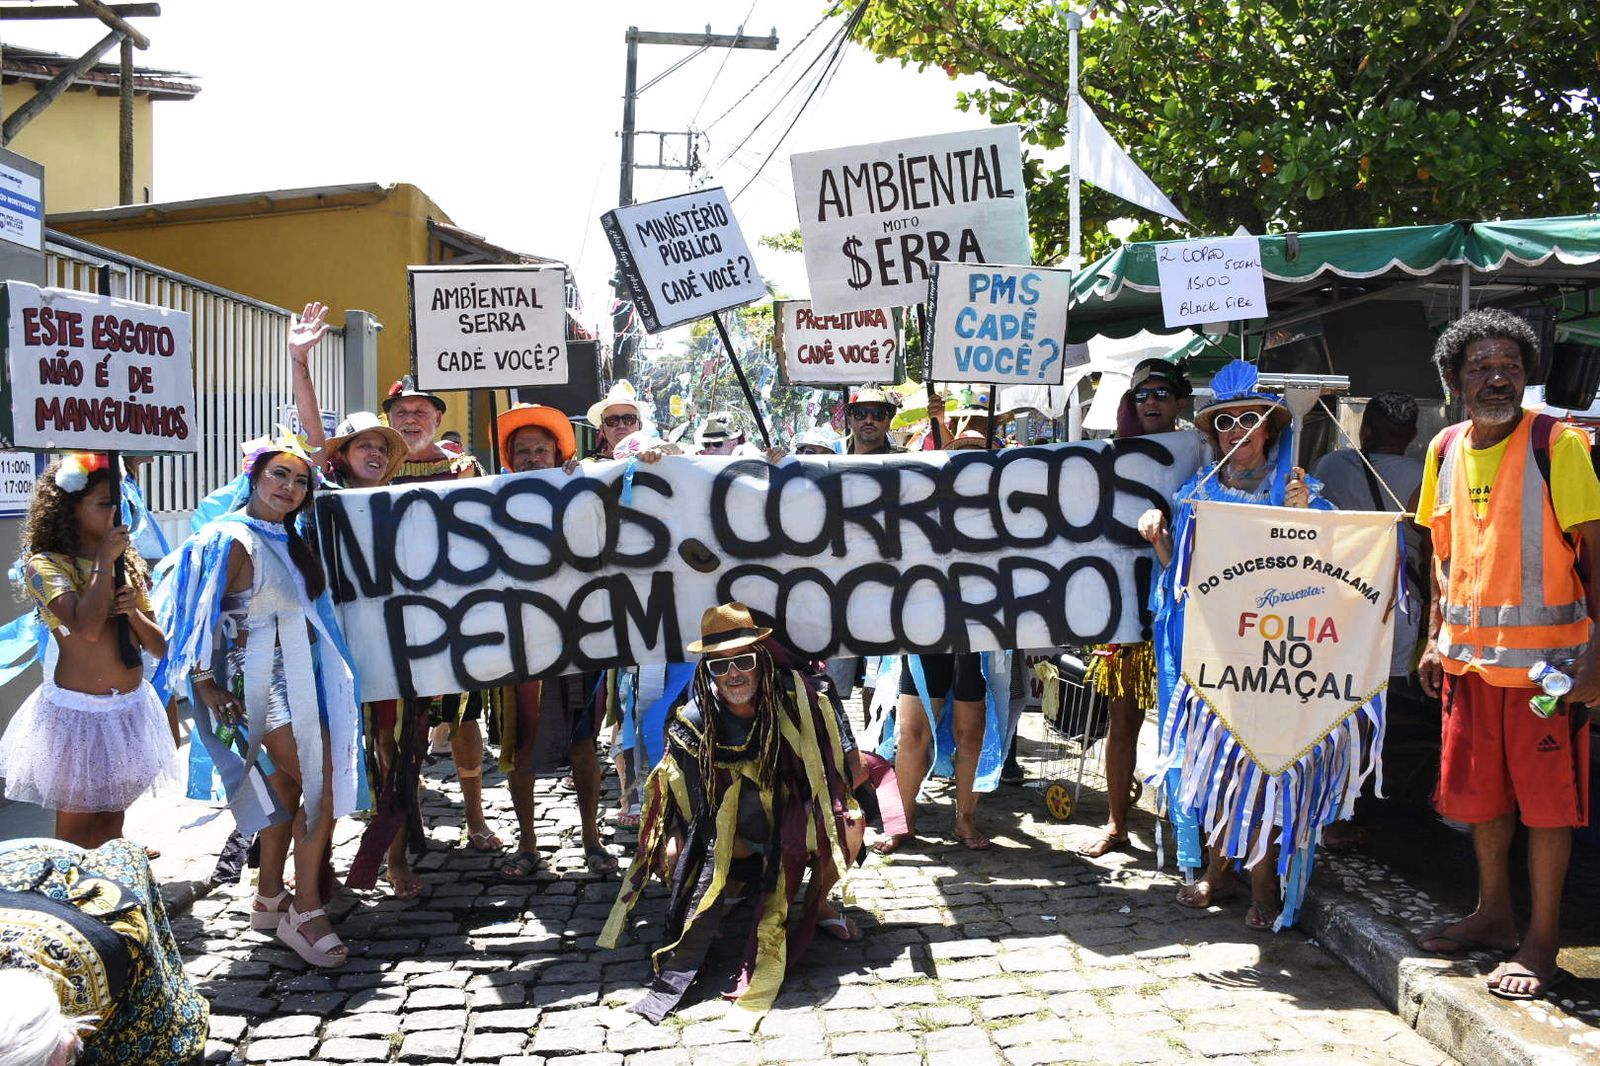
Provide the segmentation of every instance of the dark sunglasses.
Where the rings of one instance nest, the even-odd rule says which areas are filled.
[[[1237,426],[1246,430],[1252,430],[1264,420],[1265,415],[1254,411],[1248,411],[1236,416],[1225,412],[1214,416],[1212,426],[1217,433],[1225,433]]]
[[[713,677],[720,677],[725,675],[730,668],[746,673],[753,671],[756,664],[756,656],[754,652],[748,652],[736,656],[712,659],[706,660],[706,666],[709,674]]]
[[[607,428],[614,428],[621,426],[634,425],[638,423],[638,417],[634,414],[622,414],[616,415],[605,416],[602,421]]]
[[[858,421],[868,419],[883,421],[890,419],[891,413],[889,407],[874,405],[858,405],[851,408],[850,413],[851,418]]]
[[[1174,399],[1176,393],[1169,387],[1149,387],[1135,390],[1133,396],[1136,403],[1143,403],[1150,400],[1165,401]]]

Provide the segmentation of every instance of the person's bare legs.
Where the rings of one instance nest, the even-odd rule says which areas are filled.
[[[1478,905],[1474,912],[1464,919],[1423,938],[1418,945],[1426,951],[1447,952],[1478,947],[1514,950],[1518,944],[1517,928],[1512,908],[1509,863],[1510,850],[1515,829],[1515,815],[1509,814],[1471,827],[1479,884]],[[1534,858],[1530,837],[1530,873]],[[1565,854],[1559,863],[1564,877]],[[1556,886],[1558,908],[1560,882]]]
[[[600,763],[595,740],[591,738],[581,738],[569,746],[568,756],[579,808],[582,843],[586,851],[601,847],[598,823],[601,783]]]
[[[829,894],[841,876],[828,850],[819,854],[818,868],[808,887],[807,902],[820,896],[817,915],[819,923],[835,921],[841,917],[838,910],[832,905]],[[852,863],[862,847],[866,826],[864,818],[853,818],[846,816],[844,827],[844,837],[841,843],[846,864]],[[824,931],[839,940],[848,941],[856,939],[858,932],[855,922],[845,917],[843,929],[836,925],[823,927]]]
[[[308,826],[305,812],[301,805],[302,785],[299,776],[299,755],[291,727],[286,725],[270,731],[262,741],[276,770],[269,780],[283,808],[296,812],[290,820],[261,831],[261,869],[258,881],[258,893],[269,898],[281,892],[289,842],[293,839],[295,879],[293,906],[296,912],[303,915],[324,906],[321,890],[321,873],[330,851],[333,828],[332,773],[330,743],[325,728],[323,732],[324,755],[322,813],[316,826]],[[303,924],[299,931],[313,944],[334,930],[328,916],[322,915]]]
[[[1559,923],[1561,899],[1571,848],[1571,830],[1567,828],[1530,828],[1528,832],[1528,863],[1531,903],[1530,921],[1520,947],[1505,964],[1490,976],[1490,984],[1504,994],[1523,996],[1540,994],[1556,971],[1559,946]],[[1514,968],[1519,972],[1505,973],[1507,968]]]
[[[978,798],[974,788],[976,772],[984,741],[987,708],[984,701],[954,700],[953,729],[955,742],[954,765],[957,794],[953,837],[970,850],[987,850],[993,843],[978,831],[975,820]]]
[[[124,811],[96,811],[92,812],[56,812],[54,837],[78,845],[88,851],[123,835]]]
[[[1109,720],[1105,748],[1105,776],[1107,784],[1108,819],[1102,831],[1091,838],[1076,851],[1087,857],[1099,857],[1126,844],[1128,840],[1128,814],[1131,804],[1138,738],[1144,719],[1144,711],[1131,696],[1123,695],[1109,699]],[[1121,692],[1131,692],[1133,665],[1124,661]]]
[[[403,899],[415,898],[421,892],[421,880],[410,867],[405,828],[403,826],[389,846],[386,857],[387,865],[386,877],[396,898]],[[398,745],[393,729],[378,728],[376,752],[380,778],[386,778],[398,759]]]
[[[1195,882],[1181,886],[1176,900],[1183,906],[1200,909],[1225,901],[1235,895],[1237,887],[1229,869],[1231,861],[1219,846],[1211,848],[1210,859],[1203,873]]]
[[[1268,847],[1265,857],[1248,871],[1250,877],[1253,915],[1248,913],[1246,922],[1254,928],[1268,927],[1272,925],[1283,908],[1277,871],[1279,845],[1273,844]],[[1264,826],[1258,831],[1271,833],[1273,826]]]
[[[482,795],[482,771],[485,749],[480,723],[476,720],[462,720],[457,726],[451,738],[451,748],[462,793],[466,825],[470,844],[475,850],[492,851],[504,846],[488,825],[484,814]]]
[[[895,766],[897,781],[905,814],[907,827],[905,835],[884,835],[872,846],[875,853],[888,855],[916,833],[914,827],[916,798],[929,764],[932,735],[928,716],[919,696],[902,694],[896,714],[896,745]]]

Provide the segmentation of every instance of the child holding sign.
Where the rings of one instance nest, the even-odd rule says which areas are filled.
[[[61,650],[54,673],[25,702],[0,740],[0,772],[6,779],[6,796],[56,810],[55,836],[90,849],[121,836],[125,809],[160,779],[177,780],[176,751],[163,704],[143,675],[142,663],[129,666],[122,659],[117,630],[119,616],[127,618],[134,641],[155,658],[165,655],[166,639],[152,618],[144,562],[130,546],[129,529],[117,523],[118,510],[112,491],[114,475],[105,454],[70,454],[52,464],[36,486],[22,532],[26,589],[37,603],[40,620],[52,630]],[[114,571],[119,561],[126,567],[127,583],[118,588]]]

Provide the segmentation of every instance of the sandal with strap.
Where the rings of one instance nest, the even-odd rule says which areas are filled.
[[[276,931],[283,916],[292,898],[289,889],[285,888],[273,897],[264,896],[258,893],[254,895],[250,913],[250,926],[254,930],[270,933]]]
[[[330,932],[312,944],[300,930],[303,925],[326,914],[322,907],[301,914],[291,905],[283,914],[277,929],[277,935],[280,940],[310,965],[321,968],[337,968],[348,962],[348,949],[338,935]]]

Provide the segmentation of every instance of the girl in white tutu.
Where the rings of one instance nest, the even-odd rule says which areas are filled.
[[[104,454],[70,454],[50,465],[37,485],[21,532],[25,586],[60,648],[55,670],[20,708],[0,741],[0,768],[6,796],[56,810],[55,836],[90,849],[121,836],[125,809],[160,780],[177,780],[176,750],[163,703],[143,676],[143,663],[125,664],[118,638],[118,618],[127,618],[134,642],[157,660],[166,653],[166,639],[152,618],[144,562],[129,546],[129,529],[118,524],[112,493],[114,475]],[[119,560],[125,565],[126,584],[118,588],[114,572]]]

